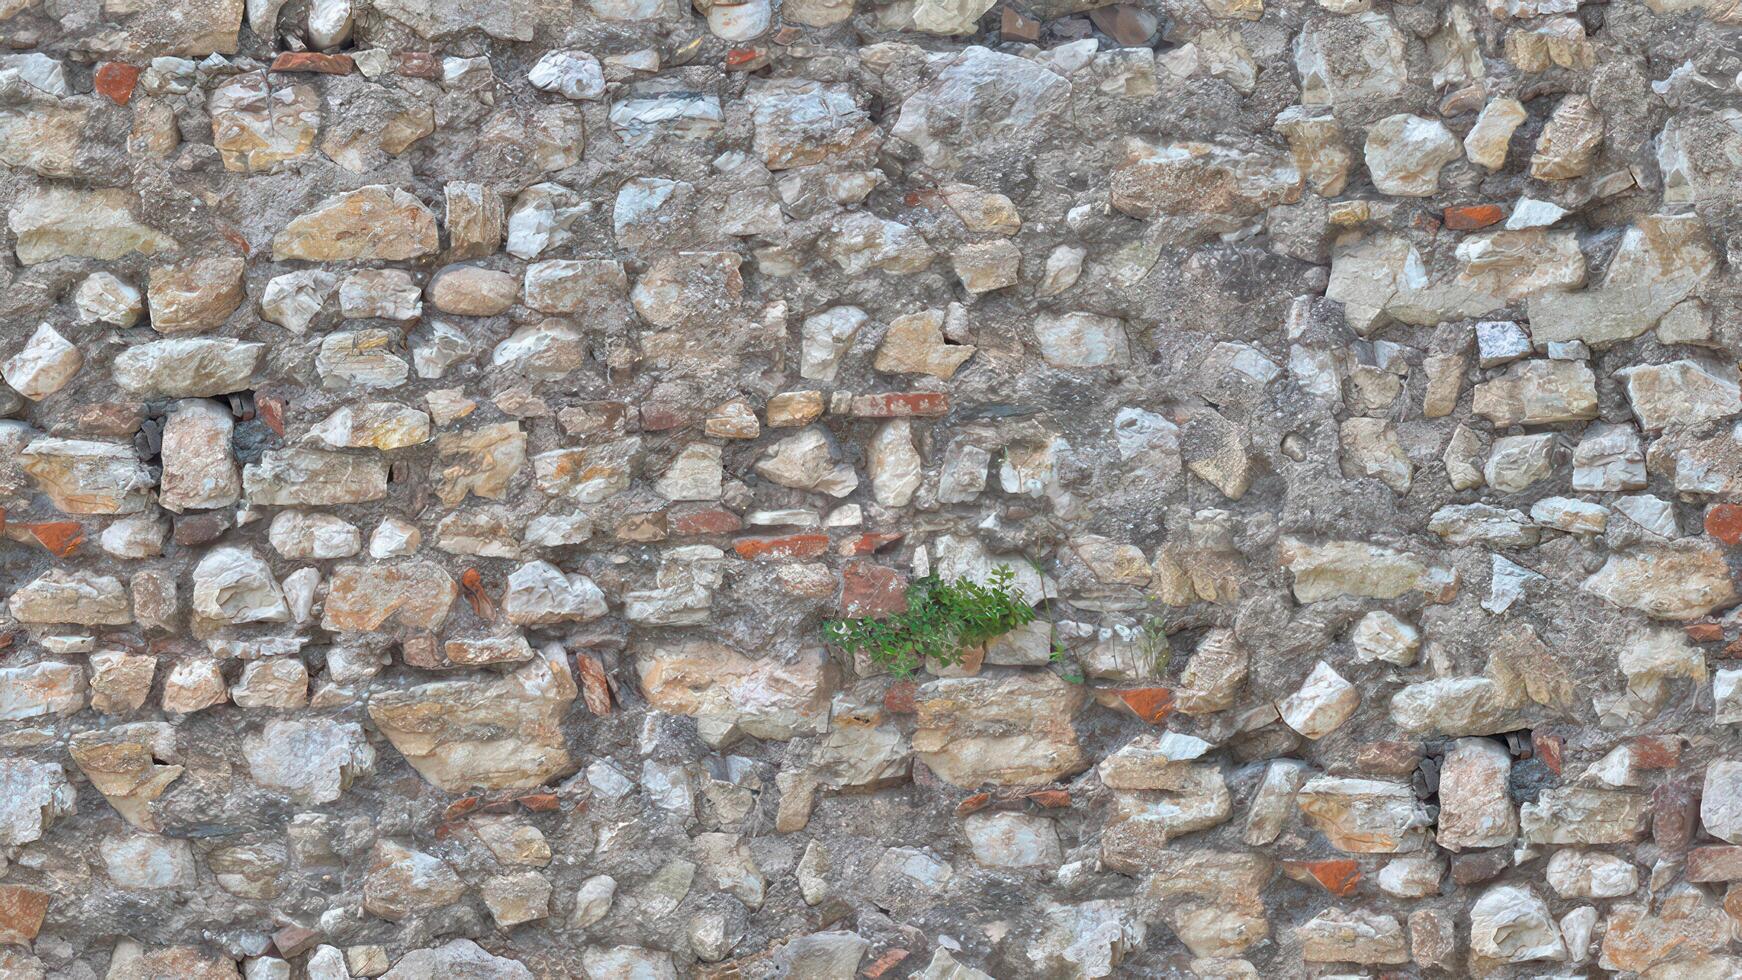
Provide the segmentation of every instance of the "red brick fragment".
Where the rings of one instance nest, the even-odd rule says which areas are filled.
[[[1464,231],[1481,229],[1497,223],[1505,217],[1504,211],[1497,205],[1488,204],[1469,206],[1456,206],[1444,208],[1442,215],[1445,227],[1454,230]]]
[[[979,792],[963,799],[955,808],[955,812],[958,817],[966,816],[984,809],[991,804],[991,794],[986,792]]]
[[[736,539],[734,549],[739,557],[749,560],[776,560],[794,558],[815,558],[827,552],[829,541],[828,535],[819,533],[809,533],[770,537]]]
[[[1068,790],[1059,789],[1042,789],[1028,793],[1025,798],[1044,808],[1051,809],[1057,809],[1069,807],[1072,799]]]
[[[863,395],[855,396],[851,403],[851,415],[860,418],[883,418],[938,417],[948,414],[950,407],[949,395],[936,392],[907,392]]]
[[[1691,642],[1697,643],[1720,642],[1723,638],[1723,630],[1721,624],[1715,623],[1692,623],[1684,626],[1684,631],[1687,637]]]
[[[901,948],[894,948],[881,955],[871,964],[864,969],[864,976],[873,980],[877,980],[909,956],[909,951]]]
[[[548,812],[557,809],[559,805],[559,799],[555,793],[537,793],[518,797],[516,801],[521,807],[531,812]]]
[[[125,106],[129,103],[137,80],[142,73],[142,68],[125,63],[112,61],[102,63],[94,73],[93,82],[95,91],[119,105]]]
[[[316,52],[285,52],[276,56],[271,66],[272,72],[282,72],[317,73],[335,75],[344,75],[352,73],[355,68],[354,61],[350,56],[342,54],[329,55]]]

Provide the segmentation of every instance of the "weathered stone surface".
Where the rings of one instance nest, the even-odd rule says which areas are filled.
[[[1070,721],[1085,699],[1082,691],[1048,674],[1001,679],[945,678],[926,683],[917,694],[918,726],[912,742],[919,759],[952,784],[971,789],[985,783],[1024,785],[1040,784],[1084,770],[1089,765]]]
[[[664,711],[695,717],[702,739],[718,749],[746,736],[768,740],[785,740],[825,730],[829,701],[835,681],[834,670],[813,651],[791,664],[770,660],[754,660],[718,644],[696,642],[643,650],[636,660],[642,691],[649,703]]]
[[[535,787],[573,765],[561,733],[562,716],[579,691],[560,649],[542,651],[535,659],[502,678],[439,681],[382,693],[371,699],[368,711],[377,728],[424,778],[441,789],[457,793],[475,787],[490,789]]]
[[[271,241],[275,260],[301,259],[310,261],[395,260],[414,258],[437,251],[436,218],[423,203],[407,191],[377,184],[329,197],[287,224]]]

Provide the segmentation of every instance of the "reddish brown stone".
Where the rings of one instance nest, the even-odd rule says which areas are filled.
[[[276,396],[257,393],[255,398],[257,417],[275,433],[282,438],[284,434],[284,415],[287,405],[284,399]]]
[[[480,619],[494,620],[496,611],[493,602],[484,589],[480,572],[475,568],[467,568],[462,574],[459,584],[462,592],[475,613]]]
[[[596,657],[582,653],[575,656],[577,672],[580,676],[583,696],[588,709],[594,716],[605,717],[612,713],[611,698],[608,680],[603,666]]]
[[[440,64],[436,54],[432,52],[416,51],[399,51],[394,53],[395,73],[402,76],[429,79],[438,79],[441,74]]]
[[[1684,631],[1690,642],[1699,643],[1720,642],[1723,637],[1723,630],[1721,624],[1715,623],[1691,623],[1684,626]]]
[[[1294,880],[1315,882],[1333,896],[1344,897],[1353,894],[1363,876],[1358,862],[1351,859],[1332,859],[1328,860],[1310,860],[1288,861],[1283,862],[1284,872]]]
[[[980,792],[968,796],[958,803],[955,809],[956,816],[963,817],[985,809],[992,803],[991,794],[987,792]]]
[[[458,818],[479,808],[483,801],[481,797],[475,796],[468,796],[456,801],[448,806],[443,813],[443,819],[450,821]]]
[[[285,72],[318,73],[336,75],[344,75],[352,73],[355,67],[353,59],[349,55],[337,54],[331,55],[314,52],[286,52],[278,54],[271,65],[272,72]]]
[[[1540,760],[1553,774],[1559,776],[1562,772],[1564,747],[1564,741],[1562,737],[1533,732],[1532,737],[1533,758]]]
[[[810,533],[770,537],[737,539],[734,543],[734,549],[739,557],[749,560],[776,560],[796,558],[815,558],[827,552],[829,541],[828,535],[820,533]]]
[[[1742,504],[1718,503],[1708,508],[1704,520],[1704,528],[1707,534],[1726,545],[1732,546],[1742,543]]]
[[[119,105],[125,106],[129,103],[137,80],[142,73],[142,68],[120,62],[103,62],[97,69],[93,77],[94,90]]]
[[[1685,851],[1691,844],[1698,826],[1698,793],[1691,786],[1674,783],[1665,783],[1655,788],[1651,795],[1651,826],[1653,839],[1664,852],[1673,854]]]
[[[1461,854],[1454,856],[1451,867],[1451,876],[1458,885],[1474,885],[1493,879],[1510,867],[1512,858],[1510,851],[1502,849]]]
[[[0,885],[0,945],[27,945],[35,940],[44,922],[51,898],[48,893],[20,885]]]
[[[1453,230],[1465,231],[1481,229],[1497,223],[1505,217],[1504,211],[1497,205],[1487,204],[1483,205],[1446,207],[1443,211],[1444,226]]]
[[[949,413],[950,403],[948,394],[933,392],[906,392],[854,396],[851,403],[851,415],[860,418],[883,418],[938,417]]]
[[[310,950],[319,943],[322,934],[316,930],[296,925],[288,925],[273,933],[273,942],[280,955],[286,958],[294,958]]]
[[[1173,711],[1173,696],[1170,689],[1163,687],[1151,687],[1118,691],[1118,697],[1138,718],[1151,725],[1160,725]]]
[[[1043,789],[1028,793],[1024,798],[1044,808],[1051,809],[1067,808],[1071,802],[1070,793],[1066,790],[1058,789]]]
[[[1441,220],[1426,212],[1416,212],[1411,223],[1418,230],[1427,235],[1435,235],[1442,227]]]
[[[1094,9],[1090,13],[1091,22],[1120,45],[1128,47],[1144,46],[1159,27],[1157,16],[1140,6],[1131,4],[1115,4]]]
[[[1696,847],[1688,852],[1686,860],[1686,879],[1693,882],[1742,881],[1742,846],[1724,845]]]
[[[917,714],[916,698],[917,690],[917,682],[912,680],[901,680],[895,682],[886,692],[883,699],[884,709],[894,714]]]
[[[1035,42],[1040,39],[1041,22],[1026,16],[1009,6],[1005,6],[1001,12],[1000,34],[1004,40]]]
[[[1679,765],[1682,747],[1680,739],[1674,736],[1643,736],[1634,739],[1630,744],[1633,766],[1642,770],[1673,770]]]
[[[139,429],[144,417],[142,406],[137,403],[113,402],[101,402],[80,406],[73,424],[81,434],[103,438],[116,439],[131,437]]]
[[[555,793],[536,793],[517,797],[515,801],[518,805],[530,812],[548,812],[556,810],[559,805],[559,799]]]
[[[184,547],[196,547],[213,542],[230,528],[230,520],[220,513],[209,513],[180,516],[175,519],[172,532],[172,539],[175,543]]]
[[[1356,750],[1355,767],[1364,774],[1400,778],[1410,775],[1418,766],[1423,755],[1423,748],[1420,742],[1401,740],[1382,740],[1360,744]]]
[[[871,980],[877,980],[910,955],[908,950],[900,948],[895,948],[884,953],[863,970],[863,975]]]
[[[837,548],[838,553],[844,556],[860,556],[874,553],[882,548],[903,538],[904,534],[897,532],[884,532],[880,533],[863,533],[843,541]]]
[[[844,616],[878,618],[906,610],[906,577],[898,570],[866,561],[849,562],[842,570],[842,588],[840,606]]]
[[[16,523],[11,525],[28,533],[44,548],[58,558],[66,558],[72,556],[79,548],[84,540],[83,528],[79,523],[71,521],[52,521],[48,522]]]
[[[742,521],[736,513],[720,507],[694,507],[672,511],[667,523],[671,533],[679,535],[717,535],[731,533],[741,529]]]
[[[724,69],[730,71],[754,71],[767,66],[771,60],[769,50],[762,48],[738,48],[728,51],[724,61]]]

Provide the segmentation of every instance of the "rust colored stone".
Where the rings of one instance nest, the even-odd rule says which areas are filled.
[[[80,406],[74,425],[79,432],[87,435],[113,439],[128,438],[138,431],[144,418],[142,406],[138,403],[118,402],[99,402]]]
[[[877,980],[909,956],[909,949],[895,948],[884,953],[862,971],[864,976],[873,980]]]
[[[1564,746],[1564,739],[1556,736],[1533,732],[1532,739],[1533,757],[1541,761],[1554,774],[1558,776],[1562,773]]]
[[[1026,794],[1025,798],[1035,803],[1043,808],[1054,809],[1066,808],[1071,804],[1071,795],[1067,790],[1057,789],[1042,789]]]
[[[437,56],[434,52],[414,51],[399,51],[394,53],[395,72],[402,76],[429,79],[438,79],[441,74],[440,64]]]
[[[316,52],[284,52],[276,56],[271,66],[271,71],[289,73],[315,73],[337,75],[351,74],[355,69],[354,61],[350,56],[341,54],[329,55]]]
[[[1040,21],[1028,17],[1008,5],[1001,9],[1000,33],[1003,39],[1008,40],[1035,42],[1039,40],[1042,25]]]
[[[310,950],[319,943],[322,934],[316,930],[296,925],[288,925],[273,933],[273,942],[280,955],[286,958],[293,958]]]
[[[468,796],[460,799],[449,805],[443,812],[443,819],[451,821],[463,816],[479,808],[483,801],[481,797],[475,796]]]
[[[955,812],[958,817],[963,817],[980,811],[991,805],[991,794],[986,792],[979,792],[965,798],[956,805]]]
[[[44,548],[58,558],[68,558],[77,552],[84,540],[83,527],[76,521],[52,521],[48,522],[16,523],[12,525],[29,533]]]
[[[1712,845],[1694,848],[1687,854],[1685,867],[1687,880],[1694,882],[1742,881],[1742,846],[1726,845]]]
[[[1118,691],[1119,698],[1136,717],[1151,725],[1160,725],[1173,711],[1173,695],[1171,689],[1164,687],[1148,687]]]
[[[1724,636],[1721,624],[1715,623],[1692,623],[1684,627],[1684,632],[1691,642],[1697,643],[1720,642]]]
[[[1654,789],[1651,795],[1651,828],[1654,841],[1667,853],[1680,853],[1690,846],[1698,826],[1698,794],[1691,786],[1674,783],[1664,783]]]
[[[1674,736],[1643,736],[1633,739],[1630,745],[1634,767],[1644,770],[1672,770],[1679,766],[1682,748],[1680,739]]]
[[[27,945],[36,939],[44,922],[52,897],[47,893],[21,885],[0,885],[0,945]]]
[[[257,393],[255,397],[257,417],[282,439],[284,433],[284,413],[287,406],[285,400],[279,397]]]
[[[884,709],[894,714],[915,714],[917,710],[916,702],[917,682],[910,680],[900,680],[891,685],[883,699]]]
[[[703,507],[672,511],[668,517],[668,528],[673,535],[716,535],[732,533],[742,528],[742,519],[735,513],[722,507]]]
[[[1443,210],[1442,215],[1445,227],[1454,230],[1463,231],[1476,230],[1496,224],[1505,217],[1504,209],[1492,204],[1448,207]]]
[[[1351,859],[1331,859],[1327,860],[1305,860],[1284,862],[1285,873],[1296,880],[1313,880],[1333,896],[1344,897],[1353,894],[1363,877],[1359,863]]]
[[[815,558],[827,552],[829,541],[828,535],[820,533],[810,533],[770,537],[737,539],[733,546],[738,556],[748,560],[770,560]]]
[[[93,76],[93,87],[97,93],[106,97],[118,105],[125,106],[130,102],[135,85],[143,70],[139,67],[124,63],[111,61],[100,64]]]
[[[495,608],[493,602],[486,593],[483,586],[480,572],[475,568],[468,568],[463,572],[459,583],[463,593],[474,612],[481,619],[490,620],[495,618]]]
[[[852,617],[881,617],[907,609],[906,594],[907,578],[897,570],[867,561],[849,562],[842,570],[842,588],[840,605],[844,616]]]
[[[518,797],[515,801],[523,808],[530,812],[548,812],[556,810],[559,806],[559,799],[555,793],[537,793]]]
[[[1728,546],[1734,546],[1742,542],[1742,504],[1718,503],[1708,508],[1704,520],[1704,529],[1708,535]]]
[[[596,717],[605,717],[612,713],[611,695],[608,681],[603,665],[596,657],[584,653],[575,655],[575,664],[581,681],[582,691],[588,710]]]
[[[851,414],[858,418],[883,418],[938,417],[948,414],[950,406],[949,396],[945,393],[931,392],[907,392],[864,395],[855,396],[851,403]]]

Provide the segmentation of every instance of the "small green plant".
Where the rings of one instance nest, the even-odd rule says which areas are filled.
[[[1165,620],[1159,615],[1152,614],[1145,619],[1139,629],[1137,641],[1140,654],[1151,664],[1154,674],[1159,676],[1167,671],[1172,654],[1165,627]]]
[[[1036,612],[1015,586],[1015,573],[1005,565],[991,571],[986,585],[963,578],[947,584],[934,575],[911,583],[906,592],[908,609],[881,619],[863,617],[825,621],[824,638],[850,654],[862,653],[898,677],[907,677],[922,667],[928,657],[947,667],[962,663],[964,650],[1034,621]]]

